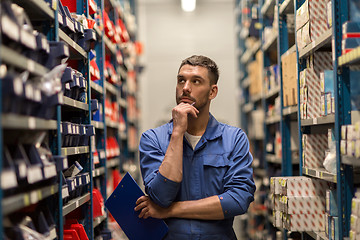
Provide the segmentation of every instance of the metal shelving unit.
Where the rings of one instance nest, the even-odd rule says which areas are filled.
[[[2,203],[0,210],[0,235],[5,236],[3,219],[12,214],[16,214],[31,205],[36,205],[48,206],[55,221],[56,226],[46,238],[64,240],[64,216],[69,217],[70,213],[77,209],[82,211],[84,218],[79,220],[83,225],[89,239],[98,239],[97,232],[107,229],[108,213],[93,220],[93,188],[98,188],[105,200],[107,196],[108,169],[115,169],[122,172],[122,164],[129,160],[136,162],[136,153],[129,150],[128,141],[128,126],[137,128],[136,119],[128,119],[126,115],[128,108],[126,85],[129,69],[137,69],[137,66],[127,66],[129,55],[128,51],[123,44],[115,43],[105,35],[105,30],[95,25],[94,30],[96,37],[94,55],[84,50],[75,40],[74,36],[61,26],[62,19],[59,0],[46,1],[42,0],[10,0],[24,9],[34,27],[46,37],[48,41],[65,43],[64,52],[69,54],[68,65],[77,70],[86,80],[86,101],[82,102],[59,94],[58,104],[55,108],[55,116],[44,118],[5,112],[1,110],[3,97],[0,97],[0,149],[2,153],[9,143],[9,134],[13,134],[19,138],[23,134],[36,136],[41,132],[46,132],[45,140],[51,150],[52,154],[56,159],[56,163],[43,167],[28,167],[30,174],[34,175],[33,182],[27,186],[22,186],[18,184],[2,185],[6,188],[13,186],[17,188],[15,192],[0,188],[0,199]],[[2,69],[18,72],[28,71],[30,78],[39,79],[52,70],[21,53],[23,49],[18,46],[8,45],[0,41],[0,63],[9,67]],[[95,136],[90,138],[87,146],[62,147],[63,137],[62,124],[66,122],[71,122],[74,127],[78,124],[95,126]],[[124,115],[126,129],[119,133],[119,122],[106,121],[105,112],[105,100],[108,94],[112,95],[119,109],[119,114]],[[130,11],[126,9],[114,9],[119,6],[120,0],[109,1],[111,10],[104,8],[104,2],[110,0],[94,0],[101,13],[109,10],[110,19],[114,22],[121,17],[126,26],[128,23],[126,17],[129,12],[120,16],[118,11]],[[121,87],[106,81],[104,73],[106,56],[111,55],[111,60],[116,70],[116,75],[121,76]],[[107,158],[106,146],[108,134],[116,137],[121,149],[121,156]],[[61,173],[77,160],[83,167],[82,174],[70,179],[63,180]],[[76,0],[76,6],[77,14],[83,14],[88,18],[95,19],[95,15],[89,16],[89,0]],[[15,170],[3,169],[4,155],[0,155],[0,175],[3,182],[9,176],[13,181],[16,177]],[[96,83],[90,80],[90,62],[94,56],[100,72],[100,78]],[[97,99],[101,109],[100,121],[94,118],[91,100]],[[123,66],[115,60],[118,54],[122,55],[124,61]],[[82,195],[74,196],[73,188],[81,188]],[[136,40],[136,33],[133,33],[128,43],[133,44]],[[44,170],[44,177],[35,177],[36,173],[43,175]],[[132,97],[136,97],[136,92],[131,92]],[[130,4],[134,6],[133,1],[129,0]],[[0,89],[2,89],[2,81],[0,81]],[[134,10],[130,14],[136,14]],[[97,151],[98,155],[93,154]]]

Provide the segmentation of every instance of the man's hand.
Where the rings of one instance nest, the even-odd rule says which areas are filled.
[[[152,202],[148,196],[142,196],[137,200],[136,204],[137,206],[133,209],[136,211],[142,210],[141,211],[138,217],[141,218],[147,219],[149,217],[160,219],[164,219],[168,217],[168,213],[169,209],[165,208],[163,208]]]
[[[196,118],[197,118],[197,115],[199,112],[195,107],[187,103],[182,102],[175,107],[174,107],[172,111],[172,115],[174,127],[173,126],[174,131],[177,131],[182,134],[186,132],[188,125],[188,115],[190,115]]]

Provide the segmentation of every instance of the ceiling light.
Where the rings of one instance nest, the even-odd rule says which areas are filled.
[[[196,0],[181,0],[181,4],[183,11],[187,12],[191,12],[195,10],[196,6]]]

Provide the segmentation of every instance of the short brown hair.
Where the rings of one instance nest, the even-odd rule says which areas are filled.
[[[199,66],[207,68],[208,70],[210,81],[211,84],[217,84],[219,77],[219,72],[217,64],[211,59],[205,56],[199,55],[194,55],[192,56],[187,58],[182,61],[180,66],[179,68],[179,72],[182,66],[186,65]]]

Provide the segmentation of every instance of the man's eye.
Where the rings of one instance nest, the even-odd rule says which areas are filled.
[[[183,79],[178,79],[178,83],[184,83],[186,81]]]

